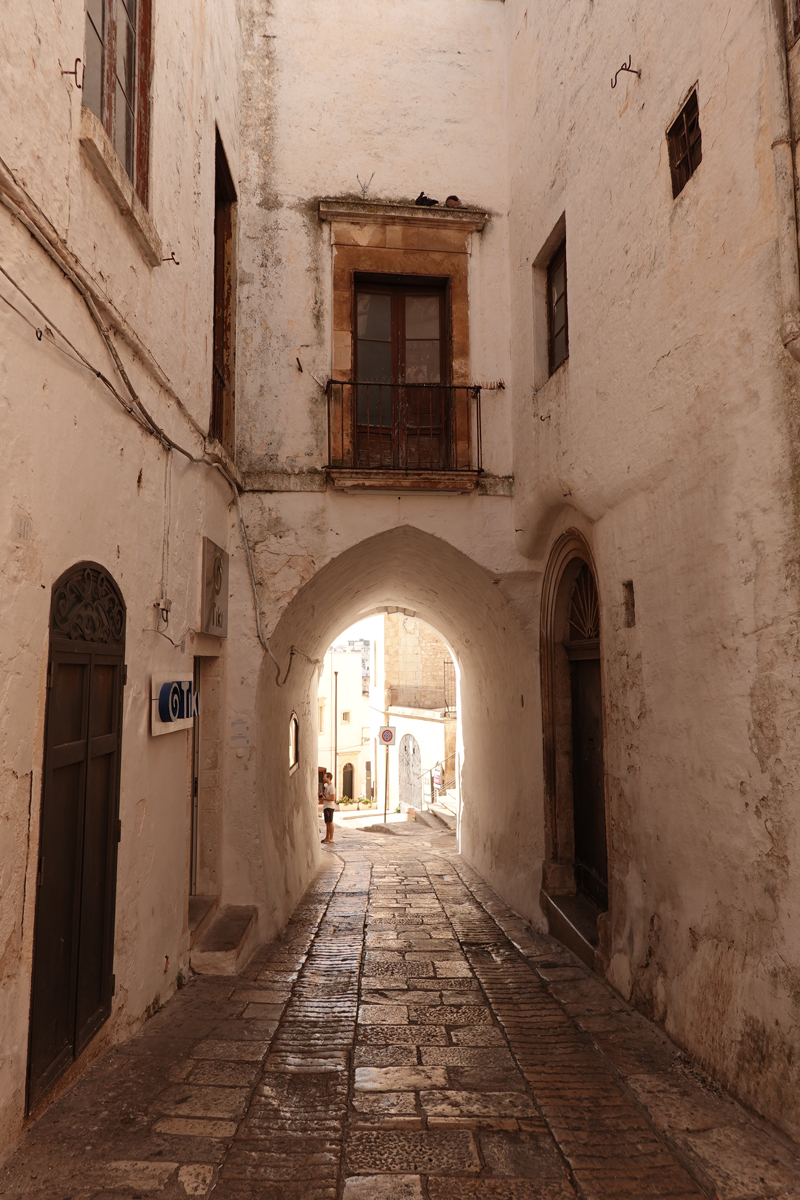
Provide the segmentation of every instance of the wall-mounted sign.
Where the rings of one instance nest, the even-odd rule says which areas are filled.
[[[378,735],[381,742],[387,746],[394,745],[396,737],[396,727],[388,726],[380,727]]]
[[[202,632],[219,637],[227,637],[228,616],[229,554],[207,538],[203,538],[203,601],[201,623]]]
[[[195,714],[199,712],[199,694],[195,691],[192,677],[179,679],[153,676],[151,682],[151,733],[155,736],[191,728]]]
[[[232,748],[245,748],[251,746],[250,721],[246,718],[233,718],[230,722],[230,734],[229,743]]]

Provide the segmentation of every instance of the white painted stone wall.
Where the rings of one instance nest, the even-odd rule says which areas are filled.
[[[23,1118],[39,827],[51,585],[66,568],[84,559],[98,561],[114,576],[126,599],[128,680],[124,695],[121,807],[114,966],[116,985],[112,1017],[61,1084],[61,1089],[105,1046],[124,1037],[174,991],[179,970],[188,971],[187,903],[189,880],[191,733],[150,737],[150,675],[191,670],[192,654],[228,654],[216,639],[188,635],[183,649],[156,635],[154,601],[160,594],[165,517],[165,450],[130,418],[94,376],[64,353],[55,325],[122,390],[120,379],[82,299],[19,221],[0,203],[0,264],[45,314],[39,316],[7,278],[0,278],[0,294],[21,312],[0,303],[0,425],[5,453],[0,503],[3,584],[0,590],[0,779],[0,1158],[18,1136]],[[81,95],[60,71],[84,56],[84,5],[78,0],[1,6],[3,69],[0,73],[0,157],[114,309],[121,326],[128,325],[161,369],[150,367],[119,333],[112,335],[127,370],[154,418],[195,455],[203,455],[203,442],[190,422],[208,426],[210,385],[215,121],[220,128],[235,176],[239,157],[238,79],[241,45],[233,2],[188,6],[165,0],[154,6],[152,121],[151,215],[167,256],[172,250],[181,265],[148,266],[122,215],[93,174],[79,145]],[[167,592],[173,603],[169,634],[176,641],[186,626],[198,627],[201,541],[204,534],[234,552],[230,588],[245,599],[239,620],[253,626],[252,602],[237,550],[238,529],[229,511],[231,488],[217,471],[172,455]],[[18,517],[28,520],[29,537],[19,537]],[[41,342],[28,322],[44,330]]]
[[[611,5],[507,2],[515,504],[516,543],[534,567],[543,567],[557,534],[570,525],[584,532],[596,559],[601,606],[607,785],[611,819],[612,951],[609,979],[740,1096],[796,1133],[800,1125],[800,1078],[797,1073],[800,961],[798,861],[797,448],[798,367],[781,347],[767,32],[770,5],[762,2]],[[532,266],[563,213],[566,219],[570,360],[550,381],[536,349],[543,317],[533,306]],[[673,201],[665,132],[696,82],[704,160],[679,197]],[[636,626],[624,628],[622,583],[635,584]],[[623,73],[612,91],[611,77],[628,55],[641,77]]]

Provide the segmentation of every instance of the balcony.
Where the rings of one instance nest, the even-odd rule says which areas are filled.
[[[399,490],[467,492],[476,489],[481,473],[481,390],[479,386],[345,381],[331,380],[328,385],[328,474],[335,486],[348,491]]]

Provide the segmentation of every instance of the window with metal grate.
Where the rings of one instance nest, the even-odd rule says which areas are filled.
[[[694,88],[676,120],[667,132],[667,137],[674,199],[678,196],[697,169],[702,159],[702,145],[697,94]]]

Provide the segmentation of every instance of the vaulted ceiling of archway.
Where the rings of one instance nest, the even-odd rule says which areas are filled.
[[[515,642],[518,629],[515,617],[487,571],[448,543],[409,525],[397,527],[358,543],[327,564],[299,591],[284,612],[271,637],[272,648],[283,657],[293,644],[313,658],[320,658],[332,639],[357,619],[387,605],[411,609],[444,637],[457,657],[498,653],[501,645]]]

